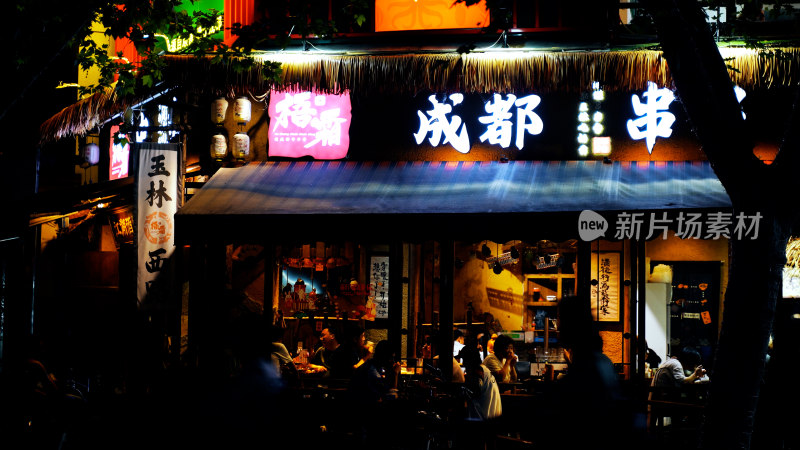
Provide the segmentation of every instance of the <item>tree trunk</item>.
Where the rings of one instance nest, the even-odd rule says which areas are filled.
[[[777,299],[781,297],[782,273],[786,258],[785,251],[795,214],[793,205],[779,201],[780,192],[793,192],[786,183],[795,178],[788,174],[798,163],[797,114],[791,119],[781,152],[770,167],[753,156],[753,141],[736,100],[729,74],[698,3],[693,0],[642,0],[655,22],[666,59],[681,103],[709,161],[732,200],[734,225],[739,214],[751,217],[761,214],[758,238],[730,236],[729,274],[720,333],[711,380],[710,400],[702,439],[703,449],[749,449],[753,427],[753,420],[764,373],[766,352],[774,318]]]
[[[787,220],[781,220],[756,209],[744,213],[748,215],[758,212],[765,216],[762,220],[758,238],[753,240],[732,238],[730,242],[729,279],[725,297],[721,331],[715,356],[714,371],[711,377],[710,399],[703,436],[703,449],[749,449],[753,425],[753,420],[764,373],[766,352],[775,312],[776,302],[781,294],[782,269],[785,263],[785,251],[788,235]]]

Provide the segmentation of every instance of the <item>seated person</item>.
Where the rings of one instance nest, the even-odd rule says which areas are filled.
[[[308,365],[307,373],[319,373],[328,378],[348,378],[352,375],[354,366],[358,361],[359,357],[346,346],[342,346],[336,338],[335,332],[330,328],[324,328],[321,333],[322,346],[315,352]]]
[[[680,355],[673,355],[661,364],[653,377],[652,386],[657,386],[674,387],[697,382],[708,382],[706,371],[700,363],[701,359],[698,351],[691,347],[686,347],[681,350]],[[689,369],[689,375],[685,370],[684,363]]]
[[[464,346],[465,338],[463,333],[460,329],[455,329],[454,332],[453,355],[456,359],[459,359],[459,353]]]
[[[497,448],[496,438],[502,414],[502,403],[500,391],[495,378],[487,367],[481,363],[481,356],[477,346],[468,341],[461,353],[466,370],[464,385],[468,392],[466,405],[467,407],[465,420],[457,435],[456,448],[468,450],[474,449]]]
[[[464,370],[462,370],[462,365],[456,357],[453,357],[452,362],[452,374],[451,381],[463,383],[464,381]],[[441,369],[442,368],[439,362],[439,355],[437,355],[432,358],[434,367]],[[462,351],[458,353],[460,354],[463,352],[463,348]],[[443,376],[443,372],[441,375]]]
[[[501,398],[499,389],[495,378],[487,367],[481,363],[480,354],[479,350],[474,346],[468,344],[461,352],[466,371],[465,380],[465,385],[471,392],[467,414],[467,420],[487,420],[499,417],[502,413]]]
[[[699,364],[701,360],[699,352],[691,347],[684,347],[678,355],[672,355],[657,368],[650,385],[654,387],[668,388],[664,390],[658,390],[649,393],[648,400],[683,401],[687,399],[681,394],[686,394],[683,389],[677,390],[675,388],[696,383],[703,379],[708,380],[705,369]],[[698,419],[687,414],[679,414],[675,417],[662,411],[657,414],[652,405],[648,405],[648,427],[656,427],[660,421],[662,425],[666,425],[676,420],[683,423]],[[691,368],[688,372],[684,367]]]
[[[494,352],[488,356],[483,360],[483,365],[487,367],[492,373],[497,381],[501,383],[507,383],[517,381],[517,376],[516,365],[518,358],[514,352],[513,341],[508,335],[500,334],[494,342]]]
[[[487,342],[486,351],[487,355],[490,354],[494,353],[494,345],[498,335],[497,333],[492,333],[490,337]]]
[[[397,423],[399,418],[394,415],[401,411],[391,407],[398,394],[398,380],[401,369],[401,365],[396,360],[389,341],[383,339],[375,347],[372,357],[368,359],[356,369],[347,387],[348,403],[350,414],[356,424],[357,448],[389,448],[393,437],[391,424]]]
[[[353,340],[353,344],[354,350],[358,357],[359,358],[353,368],[356,369],[362,365],[371,358],[374,352],[374,348],[375,344],[371,341],[367,341],[365,331],[359,327],[356,327],[355,336]]]
[[[374,405],[388,398],[395,398],[397,394],[398,379],[401,367],[400,363],[394,360],[394,354],[391,349],[389,341],[383,340],[376,345],[373,356],[357,368],[352,377],[348,386],[348,391],[354,401],[362,406],[367,407]]]

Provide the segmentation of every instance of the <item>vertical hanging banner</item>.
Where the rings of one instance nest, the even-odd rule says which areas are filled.
[[[137,267],[137,298],[140,306],[149,297],[153,299],[162,297],[168,294],[170,272],[168,263],[174,250],[174,218],[181,197],[178,191],[180,174],[179,163],[179,147],[175,144],[165,144],[143,143],[138,151],[137,202],[137,217],[136,226],[138,250]]]
[[[616,322],[620,320],[620,253],[612,252],[600,252],[598,257],[598,252],[593,252],[591,256],[591,273],[593,278],[596,277],[598,284],[591,287],[591,309],[592,315],[596,321],[605,322]]]
[[[389,256],[372,256],[370,263],[370,293],[375,304],[375,318],[388,318],[389,284]]]

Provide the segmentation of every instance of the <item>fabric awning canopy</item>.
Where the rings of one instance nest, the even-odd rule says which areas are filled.
[[[268,227],[259,232],[300,238],[306,233],[363,235],[369,229],[376,229],[375,233],[404,238],[403,234],[423,234],[421,226],[433,236],[435,227],[443,229],[438,233],[489,226],[508,226],[507,219],[521,219],[533,213],[573,213],[588,209],[596,211],[729,208],[731,200],[707,162],[614,162],[608,165],[600,161],[411,162],[280,161],[247,164],[241,167],[221,169],[178,211],[176,236],[179,240],[197,236],[246,233],[256,227]]]

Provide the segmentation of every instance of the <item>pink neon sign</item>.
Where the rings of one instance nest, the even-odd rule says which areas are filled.
[[[111,127],[109,153],[109,158],[110,162],[109,167],[109,180],[114,180],[128,177],[128,167],[130,147],[127,143],[124,146],[119,144],[114,144],[114,138],[119,132],[119,125],[115,125]]]
[[[272,92],[268,111],[270,120],[268,152],[270,156],[295,157],[311,156],[316,159],[338,159],[346,157],[349,146],[349,128],[351,120],[351,105],[348,93],[337,95],[319,94],[311,92]]]

